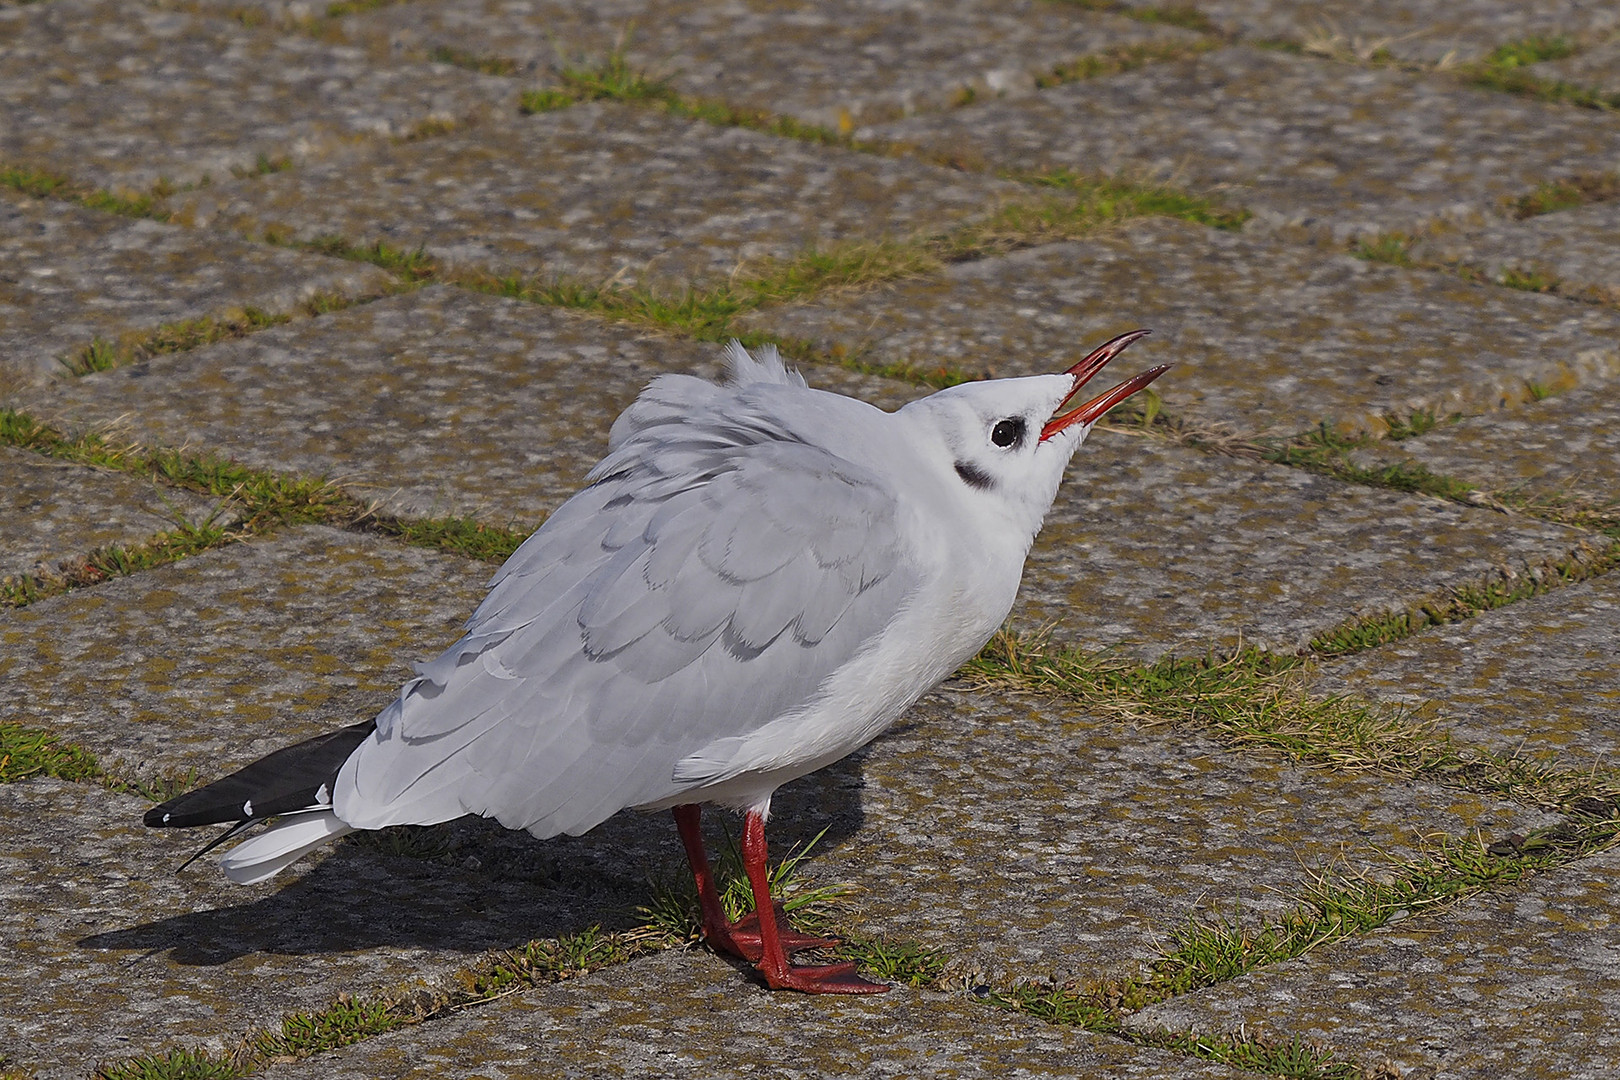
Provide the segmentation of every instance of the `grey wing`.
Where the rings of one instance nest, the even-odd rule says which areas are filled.
[[[892,619],[918,582],[902,560],[894,493],[881,478],[826,451],[797,442],[768,441],[747,445],[673,444],[576,495],[507,562],[459,643],[427,666],[379,719],[379,733],[351,758],[339,780],[336,807],[342,819],[361,828],[481,813],[540,835],[584,831],[624,807],[655,803],[709,782],[704,776],[677,775],[677,764],[724,740],[734,740],[811,701],[822,681],[860,652]]]

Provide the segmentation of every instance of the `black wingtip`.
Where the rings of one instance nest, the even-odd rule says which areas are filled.
[[[180,828],[232,822],[251,822],[331,803],[336,776],[349,756],[375,729],[375,720],[367,720],[278,750],[232,774],[175,797],[147,811],[142,818],[145,826],[157,828]]]

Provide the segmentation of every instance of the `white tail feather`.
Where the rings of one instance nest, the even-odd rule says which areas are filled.
[[[221,866],[228,879],[239,884],[257,884],[270,878],[310,851],[354,830],[330,811],[293,815],[231,849],[221,860]]]

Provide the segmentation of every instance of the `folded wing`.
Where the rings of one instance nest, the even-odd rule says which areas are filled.
[[[420,671],[378,720],[378,732],[349,759],[339,777],[334,807],[341,819],[357,827],[443,820],[472,811],[543,836],[584,831],[623,807],[651,804],[700,787],[712,778],[676,773],[676,764],[717,743],[746,735],[812,701],[824,679],[859,653],[890,622],[918,583],[901,555],[895,492],[874,473],[796,437],[784,403],[807,393],[769,383],[726,389],[683,377],[665,377],[624,416],[593,484],[563,506],[503,567],[460,642]]]

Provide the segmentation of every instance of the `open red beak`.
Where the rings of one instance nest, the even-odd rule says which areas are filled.
[[[1043,441],[1077,423],[1087,425],[1093,423],[1110,409],[1150,384],[1173,366],[1168,364],[1155,367],[1133,377],[1066,413],[1054,416],[1043,428],[1039,439]],[[1071,395],[1077,392],[1130,344],[1148,334],[1150,330],[1138,329],[1115,337],[1098,348],[1065,372],[1075,379]]]

